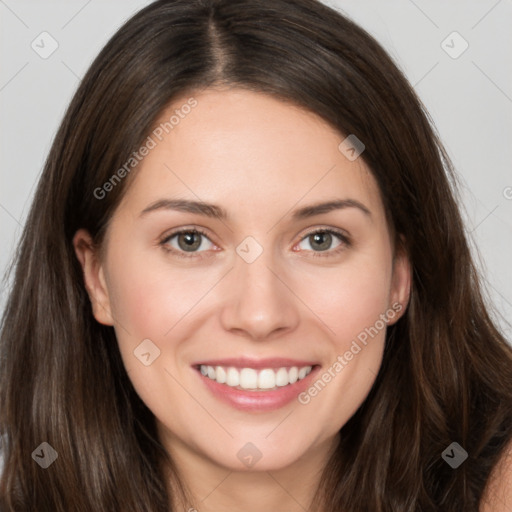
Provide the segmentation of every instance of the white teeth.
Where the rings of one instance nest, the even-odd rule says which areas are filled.
[[[239,386],[240,382],[240,373],[234,368],[229,368],[227,371],[227,376],[226,383],[228,386],[235,387]]]
[[[265,369],[261,370],[258,376],[258,382],[257,387],[263,389],[270,389],[276,386],[275,381],[276,383],[276,376],[275,372],[271,369]]]
[[[225,369],[219,366],[217,366],[216,369],[216,378],[217,382],[221,383],[225,383],[227,378],[227,375]]]
[[[258,381],[258,375],[255,369],[249,368],[243,368],[240,373],[240,386],[244,389],[253,389],[257,387]]]
[[[276,376],[276,386],[281,387],[289,384],[288,374],[288,370],[285,368],[281,368],[277,371]]]
[[[200,370],[201,374],[222,384],[225,384],[231,387],[247,390],[268,390],[292,384],[306,377],[312,370],[312,366],[300,367],[289,367],[291,368],[282,367],[276,370],[269,368],[258,370],[251,368],[245,368],[239,369],[232,367],[213,366],[201,365]]]

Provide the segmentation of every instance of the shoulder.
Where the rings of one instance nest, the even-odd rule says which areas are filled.
[[[512,441],[507,446],[499,460],[498,464],[493,468],[481,501],[480,512],[508,512],[512,511]]]

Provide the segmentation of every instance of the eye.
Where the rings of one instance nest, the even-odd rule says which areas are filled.
[[[159,243],[166,251],[185,258],[196,257],[203,258],[201,248],[205,249],[203,242],[205,238],[213,245],[205,232],[197,228],[183,228],[165,236]],[[308,234],[302,239],[300,243],[308,241],[313,249],[313,257],[327,257],[336,255],[352,244],[346,234],[331,228],[318,229]],[[338,239],[338,244],[333,250],[329,250],[333,242],[333,236]]]
[[[205,251],[198,251],[202,246],[204,249],[203,238],[209,239],[205,232],[196,228],[193,229],[189,228],[185,228],[174,232],[167,236],[162,240],[160,241],[160,245],[167,251],[182,257],[191,257],[196,253]],[[175,239],[177,246],[171,242]],[[192,253],[190,256],[183,253]]]
[[[325,229],[318,229],[306,235],[301,241],[301,243],[307,241],[313,249],[313,257],[327,257],[336,255],[342,251],[347,247],[350,246],[350,240],[345,234],[337,230],[324,228]],[[329,250],[333,242],[333,235],[340,241],[334,250]],[[325,253],[327,254],[320,254]]]

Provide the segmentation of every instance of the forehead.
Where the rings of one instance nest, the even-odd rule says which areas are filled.
[[[276,206],[276,213],[295,204],[308,204],[322,199],[351,198],[364,202],[377,210],[382,210],[378,187],[369,169],[360,157],[351,162],[338,148],[345,137],[316,114],[262,93],[233,88],[229,89],[209,89],[177,99],[162,112],[150,136],[154,143],[152,148],[137,167],[136,174],[123,201],[142,210],[149,202],[165,197],[189,198],[226,205],[227,210],[244,210],[253,215]]]

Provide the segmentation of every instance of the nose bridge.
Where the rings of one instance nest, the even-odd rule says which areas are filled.
[[[270,245],[266,247],[252,236],[247,236],[236,248],[236,254],[230,286],[234,288],[227,294],[229,300],[224,309],[223,314],[224,327],[228,329],[242,330],[255,339],[268,337],[273,331],[288,329],[294,326],[298,320],[298,314],[293,295],[284,283],[286,279],[285,275],[279,276],[282,265],[274,256],[276,252]],[[271,237],[267,237],[264,242],[270,244]]]
[[[239,293],[245,294],[249,294],[253,301],[256,300],[264,299],[266,304],[270,305],[276,299],[276,295],[282,295],[282,290],[278,289],[283,286],[276,277],[274,273],[279,264],[274,257],[274,251],[270,244],[271,237],[265,238],[265,246],[252,236],[247,236],[236,248],[237,256],[235,266],[235,275],[238,282],[239,289]],[[252,306],[257,306],[254,302]]]

